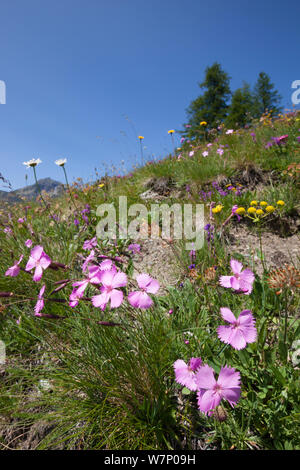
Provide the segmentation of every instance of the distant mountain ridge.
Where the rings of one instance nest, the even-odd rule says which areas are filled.
[[[6,191],[0,190],[0,200],[10,202],[18,202],[22,201],[21,197],[30,200],[34,200],[39,194],[39,190],[35,184],[15,190],[11,191]],[[64,188],[63,184],[50,178],[44,178],[39,180],[38,181],[39,187],[41,191],[44,191],[52,197],[58,196],[62,193]]]

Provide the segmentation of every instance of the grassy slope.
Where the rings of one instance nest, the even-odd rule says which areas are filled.
[[[102,202],[118,202],[118,195],[127,195],[129,203],[144,202],[139,196],[145,190],[144,183],[150,178],[171,177],[176,187],[183,190],[178,202],[202,202],[198,191],[211,188],[211,182],[223,175],[236,182],[235,175],[250,165],[277,175],[270,185],[248,191],[244,183],[242,195],[238,196],[232,190],[225,198],[214,192],[213,201],[224,206],[214,223],[219,227],[228,216],[234,203],[247,208],[253,199],[265,200],[274,205],[279,198],[286,201],[281,216],[292,212],[299,207],[299,192],[295,177],[283,173],[291,163],[299,163],[300,146],[296,139],[300,126],[299,118],[285,116],[272,123],[267,119],[251,128],[228,136],[224,131],[212,145],[206,158],[201,155],[208,143],[194,145],[194,155],[190,157],[191,147],[182,148],[181,155],[149,164],[125,178],[103,178],[104,187],[75,185],[73,189],[80,227],[74,225],[75,209],[67,196],[51,202],[51,213],[60,216],[57,224],[43,207],[33,203],[28,211],[26,224],[18,224],[17,219],[24,216],[24,206],[9,207],[13,218],[8,221],[6,209],[2,217],[3,226],[10,226],[14,233],[9,236],[1,231],[0,291],[11,291],[15,295],[9,299],[1,298],[0,336],[7,346],[7,360],[5,371],[0,377],[1,385],[0,410],[6,427],[0,439],[4,448],[26,445],[48,447],[129,449],[204,448],[297,448],[299,441],[298,417],[299,413],[299,374],[291,362],[292,344],[299,335],[299,325],[295,319],[300,297],[293,294],[277,295],[266,283],[267,273],[257,278],[251,296],[235,296],[218,285],[218,278],[205,277],[206,270],[217,264],[217,276],[228,273],[229,260],[225,241],[216,237],[214,251],[207,248],[197,254],[198,279],[194,281],[184,272],[182,285],[170,289],[169,296],[156,297],[154,306],[145,312],[137,311],[125,303],[117,310],[102,312],[83,301],[74,309],[67,307],[70,285],[53,296],[66,302],[46,302],[45,313],[65,317],[59,320],[35,317],[32,312],[40,289],[44,282],[48,299],[55,282],[69,277],[72,281],[82,279],[80,254],[87,256],[82,249],[83,241],[95,236],[96,208]],[[240,371],[242,379],[242,398],[235,408],[225,405],[227,420],[222,423],[199,413],[194,395],[174,382],[173,362],[179,358],[186,360],[199,355],[218,372],[225,363]],[[238,352],[224,346],[217,338],[216,329],[220,322],[219,309],[227,305],[237,314],[244,308],[252,309],[259,334],[257,342]],[[23,252],[26,262],[30,251],[23,244],[29,238],[42,246],[51,259],[68,265],[70,269],[46,270],[40,283],[34,283],[28,273],[22,272],[16,277],[5,277],[4,273]],[[31,422],[48,422],[43,441],[28,444]],[[100,253],[125,255],[127,240],[119,240],[116,247],[100,244]],[[265,145],[272,137],[289,134],[288,144],[265,149]],[[86,204],[90,204],[89,225],[83,224],[81,211]],[[97,321],[114,321],[122,324],[122,328],[98,325]],[[40,380],[47,380],[51,390],[44,389]],[[129,277],[132,268],[130,261],[125,267]],[[224,144],[224,155],[220,156],[216,151]],[[163,202],[176,202],[173,194]],[[86,296],[94,295],[94,288],[89,287]],[[288,330],[285,338],[285,318],[288,318]],[[189,264],[186,255],[181,255],[184,263]],[[250,133],[255,131],[255,142]]]

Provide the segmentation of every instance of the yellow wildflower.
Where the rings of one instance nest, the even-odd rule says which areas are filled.
[[[207,124],[207,122],[206,121],[202,121],[201,123],[200,121],[200,126],[206,126]]]
[[[264,214],[264,211],[261,209],[257,209],[256,211],[256,215],[258,215],[259,216]]]
[[[170,134],[172,134],[176,131],[172,129],[167,132]]]
[[[277,203],[277,205],[282,206],[286,205],[285,204],[284,201],[280,200],[278,200]]]
[[[265,210],[267,211],[265,212],[271,213],[275,211],[275,208],[273,206],[269,205],[270,206],[267,206]]]
[[[255,200],[254,200],[250,202],[251,207],[252,206],[255,206],[259,203]]]
[[[247,210],[248,213],[251,214],[255,214],[256,212],[256,208],[254,207],[249,207]]]
[[[262,206],[268,206],[268,203],[265,201],[261,201],[260,204]]]
[[[222,210],[223,206],[221,205],[217,205],[216,207],[212,209],[212,213],[216,214],[217,213],[218,213]]]
[[[245,214],[245,212],[246,212],[244,207],[238,207],[235,212],[236,214],[241,215]]]
[[[137,137],[141,140],[145,138],[143,136],[139,136]]]

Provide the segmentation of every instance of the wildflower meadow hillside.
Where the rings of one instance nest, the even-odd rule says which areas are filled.
[[[54,161],[65,180],[64,194],[54,198],[41,191],[36,200],[2,204],[0,214],[0,449],[230,450],[300,450],[299,406],[300,329],[299,314],[300,298],[299,233],[300,113],[290,111],[275,117],[267,114],[240,129],[232,129],[223,125],[206,132],[207,121],[201,121],[199,138],[182,137],[173,129],[168,130],[174,151],[164,158],[150,161],[143,153],[144,136],[137,136],[141,151],[141,164],[130,173],[96,174],[93,183],[68,182],[68,167],[73,162],[64,158]],[[153,221],[153,206],[201,207],[203,244],[198,245],[187,229],[183,238],[175,235],[180,219],[170,215],[170,230],[167,234],[163,212]],[[38,189],[40,158],[23,162],[35,179]],[[111,207],[115,208],[114,231],[109,232],[111,219],[106,218]],[[136,235],[126,227],[133,222]],[[121,208],[126,202],[126,221]]]

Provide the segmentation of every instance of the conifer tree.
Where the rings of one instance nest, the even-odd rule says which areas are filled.
[[[231,128],[237,128],[242,127],[250,123],[253,117],[254,109],[254,105],[255,99],[253,94],[248,83],[244,82],[242,87],[237,89],[233,94],[230,106],[228,111],[228,115],[225,121],[226,127]]]
[[[221,65],[216,62],[211,66],[206,68],[205,73],[205,78],[203,82],[199,83],[199,87],[204,90],[204,93],[194,100],[192,101],[187,110],[188,120],[185,129],[182,133],[185,137],[193,138],[194,137],[199,137],[206,131],[213,128],[217,128],[220,123],[223,122],[227,115],[228,109],[228,101],[231,95],[230,87],[229,84],[230,78],[226,72],[222,70]]]
[[[274,85],[271,81],[269,76],[265,72],[261,72],[255,85],[254,90],[255,95],[254,112],[255,117],[259,118],[263,114],[266,112],[270,112],[271,114],[275,115],[281,112],[282,108],[280,105],[281,101],[281,97]]]

